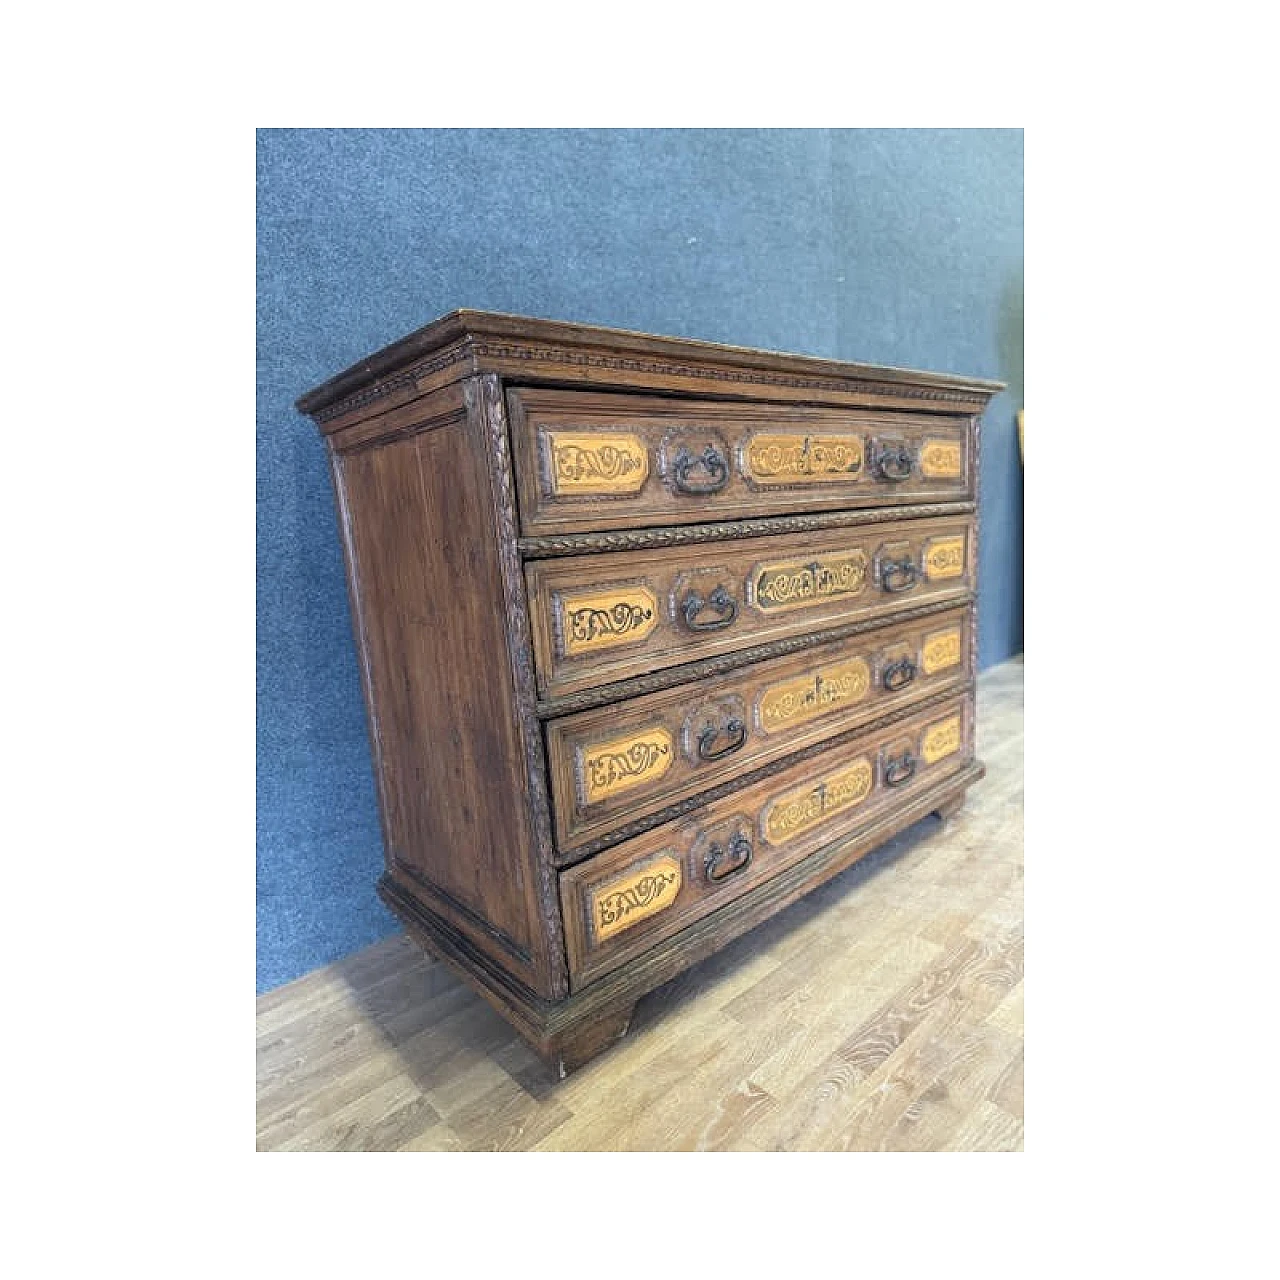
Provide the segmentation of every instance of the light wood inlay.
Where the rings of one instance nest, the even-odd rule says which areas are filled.
[[[636,643],[646,638],[658,624],[658,599],[648,587],[639,586],[556,596],[560,651],[568,656]]]
[[[761,564],[752,570],[750,581],[751,602],[762,612],[775,613],[808,606],[816,601],[855,596],[863,590],[866,584],[868,557],[864,550],[859,549],[842,555]]]
[[[873,782],[873,770],[870,760],[863,758],[819,779],[817,783],[788,791],[770,803],[762,818],[763,835],[773,844],[779,845],[800,835],[832,817],[856,806],[870,794]]]
[[[927,478],[959,478],[962,474],[962,448],[959,440],[949,440],[927,439],[922,445],[920,453],[920,466],[922,475]]]
[[[808,722],[857,702],[868,694],[871,676],[869,664],[863,658],[854,658],[847,661],[826,665],[803,677],[781,681],[768,686],[761,692],[757,705],[757,723],[767,734]]]
[[[962,738],[960,716],[953,716],[927,728],[924,734],[922,744],[922,755],[926,764],[932,764],[959,750]]]
[[[579,780],[580,797],[585,806],[595,804],[634,787],[653,783],[667,773],[673,761],[674,744],[671,734],[663,728],[659,727],[643,732],[615,739],[582,750]]]
[[[609,1053],[554,1084],[535,1055],[485,1002],[401,934],[257,998],[257,1146],[259,1150],[587,1151],[774,1150],[1021,1150],[1023,1141],[1022,822],[1022,661],[1017,659],[981,673],[978,690],[978,748],[989,773],[946,824],[928,817],[818,890],[641,1001],[626,1037]]]
[[[922,668],[926,677],[960,664],[962,652],[962,635],[959,628],[952,628],[926,636],[922,649]]]
[[[588,495],[626,495],[638,493],[644,486],[649,474],[648,452],[641,441],[632,434],[588,433],[570,433],[549,431],[544,434],[550,454],[550,477],[552,493],[557,496]]]
[[[746,441],[743,451],[743,469],[746,476],[761,486],[846,482],[861,471],[863,462],[863,441],[859,435],[754,434]]]
[[[671,906],[678,895],[683,881],[681,862],[675,856],[663,856],[588,891],[593,935],[598,943],[632,927],[647,918]]]
[[[925,577],[930,581],[963,576],[965,569],[965,553],[964,538],[958,536],[932,540],[926,544],[924,556]]]

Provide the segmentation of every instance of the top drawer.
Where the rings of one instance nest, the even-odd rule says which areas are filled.
[[[741,404],[553,389],[511,388],[508,396],[523,534],[538,535],[734,519],[799,512],[972,499],[973,493],[968,417],[786,405]]]

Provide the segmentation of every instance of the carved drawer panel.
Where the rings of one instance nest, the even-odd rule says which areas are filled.
[[[968,499],[973,494],[968,419],[961,416],[881,412],[789,405],[731,405],[705,401],[519,387],[508,391],[523,532],[535,535],[702,522],[820,510]]]
[[[973,582],[972,521],[958,517],[885,523],[861,528],[737,540],[705,546],[572,557],[528,563],[525,568],[540,695],[549,699],[663,668],[861,619],[886,618],[923,602],[966,598]]]
[[[972,699],[957,696],[785,768],[766,780],[727,795],[562,872],[560,880],[572,989],[582,986],[728,903],[819,849],[860,832],[905,799],[960,768],[973,754]]]
[[[969,670],[970,610],[962,607],[752,665],[729,674],[550,721],[546,729],[557,843],[563,857],[671,804],[874,719],[907,708],[922,698],[964,681]]]

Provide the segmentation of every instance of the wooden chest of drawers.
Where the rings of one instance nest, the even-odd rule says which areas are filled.
[[[392,345],[299,399],[325,436],[337,495],[387,856],[379,893],[417,940],[459,970],[563,1074],[623,1035],[636,999],[836,873],[921,816],[951,813],[983,771],[973,756],[979,415],[1001,383],[838,362],[463,310]]]

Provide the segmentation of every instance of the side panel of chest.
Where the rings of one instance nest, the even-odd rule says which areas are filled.
[[[513,675],[493,482],[490,473],[491,444],[481,413],[463,409],[434,420],[426,420],[385,440],[330,453],[349,566],[350,593],[361,657],[383,821],[388,874],[535,991],[553,989],[559,949],[558,921],[539,906],[535,834],[528,819],[529,782]]]

